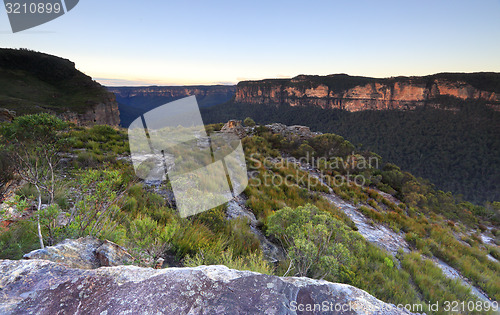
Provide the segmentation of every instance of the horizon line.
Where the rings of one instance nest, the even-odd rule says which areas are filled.
[[[403,75],[380,77],[374,77],[359,75],[352,75],[345,73],[337,73],[324,75],[310,74],[299,74],[295,76],[286,77],[284,76],[280,76],[256,79],[257,78],[243,78],[237,82],[231,81],[219,82],[221,81],[212,82],[194,83],[183,84],[185,83],[174,83],[144,80],[139,79],[135,80],[96,77],[98,78],[92,78],[102,85],[108,87],[149,87],[172,86],[184,87],[205,86],[236,86],[239,82],[250,81],[277,80],[290,80],[301,76],[318,77],[340,76],[361,77],[375,79],[407,78],[425,77],[442,74],[500,74],[500,72],[491,71],[457,72],[448,72],[440,72],[424,75]]]

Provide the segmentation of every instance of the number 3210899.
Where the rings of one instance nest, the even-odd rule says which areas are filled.
[[[445,301],[443,306],[445,312],[467,312],[467,311],[471,312],[476,311],[498,311],[499,307],[498,302],[494,301],[493,302],[485,301],[470,301],[466,302],[462,301],[463,302],[455,301]]]
[[[60,3],[22,3],[24,4],[16,3],[6,3],[5,6],[8,14],[59,14],[62,9]]]

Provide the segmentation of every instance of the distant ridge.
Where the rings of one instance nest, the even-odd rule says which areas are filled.
[[[236,86],[232,85],[215,85],[211,86],[199,85],[194,86],[154,86],[132,87],[108,87],[107,90],[114,93],[119,104],[121,119],[121,125],[127,127],[138,116],[154,108],[172,101],[188,96],[195,95],[200,107],[208,107],[227,102],[233,98],[236,91]]]

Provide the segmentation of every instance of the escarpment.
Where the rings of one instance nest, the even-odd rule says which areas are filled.
[[[440,107],[449,103],[450,99],[455,99],[463,101],[483,101],[489,106],[496,110],[500,110],[500,73],[448,74],[444,73],[422,77],[401,77],[381,79],[362,77],[355,77],[342,74],[323,76],[313,76],[301,75],[291,79],[272,79],[257,81],[243,81],[238,84],[235,99],[236,103],[302,106],[313,106],[323,108],[348,110],[352,112],[366,110],[414,109],[425,106]]]

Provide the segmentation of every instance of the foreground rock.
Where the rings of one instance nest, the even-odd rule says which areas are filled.
[[[336,305],[347,310],[341,314],[409,314],[375,298],[362,290],[343,284],[337,284],[305,278],[283,278],[244,271],[231,270],[224,266],[202,266],[194,268],[181,268],[155,269],[130,266],[107,267],[91,270],[72,269],[60,264],[42,260],[24,260],[18,261],[0,260],[0,314],[126,314],[297,314],[296,310],[304,310],[317,304],[327,307],[316,314],[334,314]]]
[[[115,266],[133,263],[133,258],[125,249],[114,243],[106,240],[101,240],[90,237],[75,239],[68,239],[61,243],[55,246],[51,246],[41,249],[33,251],[23,256],[24,259],[41,259],[50,261],[60,263],[68,267],[84,269],[93,269],[105,266]]]

